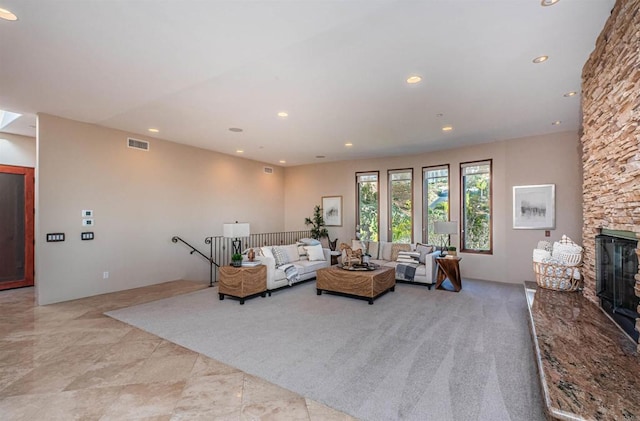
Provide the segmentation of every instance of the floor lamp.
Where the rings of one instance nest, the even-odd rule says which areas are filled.
[[[233,239],[232,244],[232,254],[241,254],[241,242],[240,237],[250,237],[250,223],[227,223],[223,224],[223,235],[225,238],[229,238]]]
[[[450,236],[457,233],[457,222],[453,221],[438,221],[434,223],[434,233],[441,235],[447,235],[447,239],[446,243],[443,236],[441,251],[441,257],[444,253],[443,252],[446,245],[450,245]]]

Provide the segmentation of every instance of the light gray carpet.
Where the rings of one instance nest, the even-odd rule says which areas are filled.
[[[107,313],[113,317],[364,420],[544,420],[529,329],[523,286],[480,281],[464,280],[461,293],[429,289],[419,286],[402,284],[370,305],[365,301],[328,294],[316,295],[314,281],[276,292],[272,297],[248,299],[243,307],[230,298],[219,302],[216,287]]]

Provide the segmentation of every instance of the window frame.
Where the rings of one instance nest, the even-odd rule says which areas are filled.
[[[411,227],[409,244],[413,243],[414,235],[414,215],[415,211],[414,188],[414,168],[401,168],[399,169],[391,169],[387,170],[387,242],[393,242],[392,209],[392,197],[391,199],[392,191],[392,174],[403,173],[410,173],[411,209]]]
[[[377,236],[379,242],[380,240],[380,171],[361,171],[355,173],[355,185],[356,195],[355,193],[356,201],[355,199],[356,210],[355,227],[361,226],[360,225],[360,176],[375,175],[376,177],[377,201],[377,206],[376,210],[377,214],[377,225],[378,229]],[[354,232],[359,236],[359,231]]]
[[[433,242],[429,243],[429,235],[428,226],[429,222],[427,206],[429,205],[424,201],[428,196],[428,186],[427,179],[425,176],[428,171],[443,169],[447,169],[447,180],[448,196],[447,201],[448,205],[447,210],[447,221],[450,221],[451,217],[451,173],[450,164],[445,164],[435,165],[422,167],[422,240],[424,244],[434,244]]]
[[[460,176],[460,224],[459,228],[460,232],[460,251],[466,253],[474,254],[491,255],[493,254],[493,239],[494,235],[493,230],[493,211],[494,213],[493,200],[494,193],[493,186],[493,161],[490,157],[489,159],[476,160],[472,161],[462,162],[459,164]],[[465,167],[485,164],[485,163],[489,165],[489,244],[489,250],[481,250],[468,248],[466,247],[465,222],[465,189],[464,176],[463,172]]]

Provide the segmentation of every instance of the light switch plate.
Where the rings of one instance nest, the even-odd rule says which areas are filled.
[[[93,226],[94,224],[94,220],[90,218],[84,218],[82,221],[82,226]]]
[[[46,236],[46,241],[49,242],[60,242],[65,241],[65,234],[63,233],[47,233]]]
[[[92,218],[93,216],[93,210],[82,210],[82,217],[85,218]]]
[[[81,240],[93,240],[94,238],[94,232],[82,232],[81,235]]]

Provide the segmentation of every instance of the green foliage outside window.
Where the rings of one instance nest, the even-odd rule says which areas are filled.
[[[359,195],[358,199],[359,213],[359,222],[361,239],[373,241],[378,241],[378,235],[379,231],[378,222],[378,206],[377,176],[373,175],[359,177],[362,180],[358,183]]]
[[[411,171],[390,173],[390,189],[391,207],[390,211],[391,217],[390,223],[391,231],[391,242],[408,243],[412,242],[412,188]]]
[[[441,221],[449,221],[449,196],[448,192],[449,184],[448,167],[441,168],[430,169],[425,171],[425,179],[424,183],[425,195],[425,202],[423,205],[423,211],[425,215],[423,223],[426,228],[426,235],[423,240],[429,244],[439,245],[448,240],[448,236],[434,233],[434,222]]]
[[[472,167],[463,168],[466,173],[463,177],[464,187],[464,248],[472,250],[485,251],[491,251],[491,203],[490,180],[490,164],[485,164]]]

